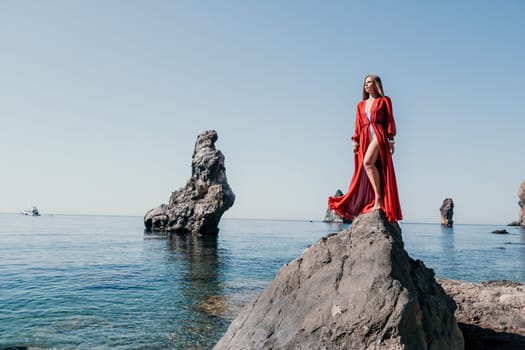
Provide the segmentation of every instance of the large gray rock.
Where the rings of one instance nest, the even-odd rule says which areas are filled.
[[[150,210],[145,214],[144,221],[146,230],[153,231],[163,231],[189,233],[200,235],[213,235],[218,233],[218,225],[224,212],[234,204],[235,196],[227,181],[225,170],[223,153],[214,147],[218,137],[216,131],[211,130],[200,134],[197,138],[192,160],[192,174],[185,186],[172,193],[168,205],[164,204]]]
[[[396,224],[387,222],[381,211],[358,216],[350,229],[322,239],[304,251],[301,257],[284,266],[270,285],[234,319],[226,333],[215,346],[214,350],[281,349],[299,350],[304,349],[351,349],[356,350],[391,349],[422,350],[463,349],[463,338],[454,318],[455,303],[435,281],[433,271],[425,267],[422,262],[412,260],[404,250],[400,227]]]
[[[453,212],[454,204],[452,198],[445,198],[440,208],[441,218],[441,224],[447,227],[452,227],[453,225]]]

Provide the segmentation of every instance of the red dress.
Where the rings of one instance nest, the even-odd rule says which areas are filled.
[[[363,164],[365,153],[371,141],[370,126],[372,127],[379,143],[379,155],[376,166],[380,175],[381,185],[381,192],[383,196],[383,209],[389,221],[401,220],[402,216],[392,157],[389,151],[388,139],[393,140],[396,130],[390,97],[385,96],[374,99],[370,109],[370,122],[365,113],[366,100],[359,101],[357,108],[355,130],[352,140],[360,143],[354,158],[354,173],[347,193],[340,197],[329,197],[328,202],[329,208],[345,219],[352,220],[359,214],[370,212],[374,204],[374,192],[367,175]]]

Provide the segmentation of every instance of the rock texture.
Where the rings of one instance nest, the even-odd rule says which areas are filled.
[[[227,181],[225,170],[223,153],[214,147],[218,137],[216,131],[210,130],[199,135],[196,141],[192,161],[192,174],[185,186],[172,193],[168,204],[163,204],[156,208],[152,209],[145,214],[144,221],[146,230],[153,231],[163,231],[189,233],[200,235],[213,235],[218,233],[218,225],[223,213],[233,205],[235,197]]]
[[[466,350],[505,349],[525,349],[525,285],[508,281],[493,281],[481,283],[472,283],[453,280],[439,279],[438,281],[449,295],[453,297],[458,306],[455,315],[464,336]]]
[[[302,256],[283,267],[274,280],[255,300],[246,306],[232,323],[226,333],[215,346],[214,350],[279,349],[301,350],[306,349],[349,349],[358,350],[391,349],[422,350],[463,349],[463,338],[454,318],[455,303],[435,281],[433,271],[425,267],[422,262],[412,260],[405,251],[399,225],[387,222],[380,210],[357,217],[350,229],[322,239],[304,251]]]
[[[441,224],[447,227],[452,227],[453,225],[453,212],[454,204],[452,198],[445,198],[440,208],[441,216]]]
[[[336,214],[335,211],[331,210],[329,209],[331,208],[327,208],[323,222],[333,223],[337,223],[350,222],[346,220],[345,220]],[[338,197],[343,196],[343,192],[339,189],[335,192],[334,197]]]

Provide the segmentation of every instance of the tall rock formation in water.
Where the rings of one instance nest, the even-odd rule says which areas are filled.
[[[324,216],[323,222],[334,223],[339,223],[348,222],[336,214],[335,211],[331,210],[329,209],[331,208],[327,208],[325,214],[325,218]],[[334,197],[338,197],[343,196],[343,192],[339,189],[335,192]]]
[[[508,224],[510,226],[520,226],[525,227],[525,181],[523,181],[520,186],[518,192],[518,204],[520,207],[519,217],[517,221],[514,221]]]
[[[358,216],[350,229],[322,239],[304,251],[302,256],[283,267],[274,280],[254,301],[247,305],[230,325],[226,333],[215,346],[214,350],[277,349],[303,350],[310,349],[345,349],[362,350],[387,349],[422,350],[463,349],[463,338],[454,318],[455,303],[435,281],[433,271],[425,267],[423,262],[411,259],[404,249],[400,227],[396,224],[387,222],[381,211]]]
[[[452,198],[445,198],[440,208],[441,218],[441,224],[447,227],[452,227],[453,225],[453,214],[454,204]]]
[[[518,203],[520,207],[520,211],[519,222],[522,227],[525,227],[525,181],[523,181],[520,186],[518,193],[518,197],[519,199]]]
[[[214,147],[218,137],[216,131],[211,130],[198,135],[195,145],[192,161],[192,174],[185,186],[172,193],[168,204],[162,204],[158,207],[150,210],[145,214],[144,223],[147,231],[164,231],[196,234],[197,235],[214,235],[218,233],[218,225],[223,213],[233,205],[235,196],[227,181],[224,163],[224,155]]]

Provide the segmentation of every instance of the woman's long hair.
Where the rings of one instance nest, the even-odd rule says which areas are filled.
[[[363,100],[365,100],[369,98],[369,93],[366,92],[364,87],[366,80],[368,77],[372,78],[373,82],[374,82],[374,86],[376,90],[380,96],[384,96],[384,94],[382,84],[380,77],[376,75],[370,74],[371,75],[367,75],[364,79],[363,88]]]

